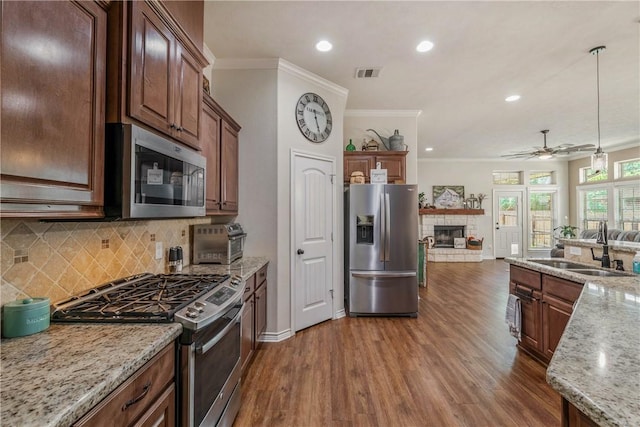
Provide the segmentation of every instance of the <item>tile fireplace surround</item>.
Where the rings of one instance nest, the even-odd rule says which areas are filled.
[[[420,217],[420,234],[422,238],[429,236],[434,236],[434,225],[461,225],[465,226],[466,237],[478,235],[478,215],[430,215],[422,214]],[[482,250],[457,249],[451,248],[430,248],[427,252],[427,261],[432,262],[482,262]]]

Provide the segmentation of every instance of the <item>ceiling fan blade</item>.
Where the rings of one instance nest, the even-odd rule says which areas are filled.
[[[528,158],[535,157],[539,154],[536,153],[528,152],[524,152],[520,153],[516,153],[503,155],[500,157],[511,158],[509,159],[524,158]]]
[[[556,151],[556,153],[561,154],[566,154],[578,152],[591,151],[595,149],[595,146],[592,144],[583,144],[585,145],[574,146],[563,148]]]

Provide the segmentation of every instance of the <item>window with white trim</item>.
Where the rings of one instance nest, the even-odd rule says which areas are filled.
[[[529,227],[529,245],[531,249],[548,249],[552,247],[553,237],[553,227],[555,218],[556,204],[556,191],[532,191],[529,195],[529,213],[528,217]]]
[[[597,173],[589,167],[584,167],[579,169],[579,183],[589,183],[605,181],[608,179],[608,173],[607,169],[603,169]]]
[[[621,185],[615,187],[616,199],[616,212],[617,216],[616,220],[617,228],[625,231],[632,230],[640,230],[640,186],[636,185]]]
[[[523,182],[522,176],[522,172],[516,171],[518,172],[500,171],[493,171],[493,184],[498,185],[521,185]]]
[[[615,173],[615,179],[622,179],[636,177],[640,177],[640,159],[632,159],[630,160],[620,161],[614,163]]]
[[[530,172],[529,177],[529,184],[534,185],[547,185],[554,184],[554,173],[551,171],[539,171],[537,172]]]
[[[597,187],[595,188],[583,189],[579,191],[580,197],[580,228],[584,230],[587,229],[597,229],[599,221],[604,220],[608,220],[609,193],[609,189],[605,187]]]

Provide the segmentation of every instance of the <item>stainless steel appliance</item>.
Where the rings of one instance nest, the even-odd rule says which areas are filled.
[[[184,328],[179,340],[179,347],[176,371],[178,388],[178,424],[182,426],[231,426],[239,409],[241,397],[240,387],[241,367],[240,363],[241,339],[240,320],[242,316],[244,284],[241,278],[224,275],[187,275],[183,274],[155,275],[146,273],[111,282],[56,304],[51,316],[52,321],[69,322],[180,322]]]
[[[345,291],[346,305],[350,316],[367,315],[405,315],[416,317],[418,310],[417,252],[418,226],[417,185],[353,184],[345,192]]]
[[[236,223],[228,224],[201,224],[192,226],[192,264],[211,263],[230,264],[243,256],[243,251],[246,234],[240,224]]]
[[[190,217],[205,216],[205,176],[206,158],[196,152],[135,125],[118,123],[106,124],[105,157],[105,216],[110,219],[159,218]]]

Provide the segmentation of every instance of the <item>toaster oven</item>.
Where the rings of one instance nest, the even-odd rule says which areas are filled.
[[[192,226],[192,264],[214,263],[219,264],[230,264],[243,256],[244,243],[246,235],[241,225],[236,223],[229,224],[198,224]]]

